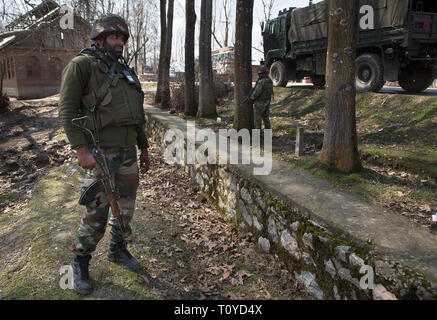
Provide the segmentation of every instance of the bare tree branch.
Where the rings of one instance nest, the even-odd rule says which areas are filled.
[[[218,44],[220,48],[223,48],[223,46],[218,40],[215,34],[215,32],[212,32],[213,37],[216,43]]]
[[[270,19],[272,10],[275,3],[275,0],[262,0],[264,15],[265,21],[271,20]]]
[[[252,47],[253,49],[263,54],[264,54],[264,51],[261,50],[253,46]]]
[[[128,58],[128,64],[130,64],[130,63],[138,54],[144,47],[149,40],[149,38],[146,38],[142,45],[138,48],[137,47],[136,51],[132,52]]]

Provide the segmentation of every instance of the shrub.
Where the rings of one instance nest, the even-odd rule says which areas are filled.
[[[226,98],[227,97],[232,94],[233,94],[233,85],[231,81],[232,75],[226,74],[216,74],[215,72],[214,77],[214,86],[216,102],[220,99]]]
[[[222,82],[218,81],[214,81],[214,86],[216,102],[218,102],[218,100],[225,98],[232,94],[233,94],[233,85],[230,83]]]
[[[184,104],[185,106],[184,99],[184,89],[185,87],[183,82],[179,83],[180,82],[174,82],[176,83],[171,83],[170,88],[171,93],[170,106],[171,109],[177,112],[182,112],[184,109]]]
[[[172,82],[170,85],[170,90],[171,94],[170,105],[171,110],[178,113],[180,112],[184,112],[185,106],[185,99],[184,101],[185,93],[185,84],[182,80],[181,82]],[[224,75],[214,74],[214,84],[215,101],[217,104],[220,99],[226,98],[233,94],[233,85],[230,81],[230,75]],[[199,87],[198,83],[195,84],[196,98],[196,103],[198,104]]]
[[[184,112],[185,108],[185,83],[183,82],[174,82],[176,83],[172,83],[170,87],[171,95],[170,105],[172,110],[178,113],[180,112]],[[196,104],[198,104],[198,95],[199,89],[197,84],[195,84],[196,100]]]

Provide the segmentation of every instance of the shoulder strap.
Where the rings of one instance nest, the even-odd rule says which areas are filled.
[[[88,47],[81,50],[78,55],[91,55],[98,59],[102,59],[99,55],[97,51],[97,48],[95,44],[92,44],[91,47]]]
[[[100,105],[106,95],[109,88],[115,76],[116,63],[113,63],[111,67],[109,68],[104,80],[104,81],[97,91],[96,94],[95,106],[92,108],[94,109]],[[91,47],[82,49],[78,55],[89,56],[95,57],[99,60],[101,60],[106,63],[99,55],[97,52],[97,47],[93,44]]]
[[[116,66],[116,65],[115,61],[109,69],[102,84],[99,88],[96,93],[96,102],[95,107],[98,107],[101,103],[106,95],[109,88],[115,77],[116,71],[115,73]]]

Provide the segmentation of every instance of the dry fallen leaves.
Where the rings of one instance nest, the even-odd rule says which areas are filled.
[[[231,275],[232,271],[233,270],[227,270],[223,271],[223,274],[221,278],[220,279],[221,282],[225,280]]]
[[[253,274],[245,270],[241,270],[237,272],[235,277],[230,279],[231,284],[234,286],[239,285],[243,285],[244,281],[244,279],[249,277],[253,275]]]

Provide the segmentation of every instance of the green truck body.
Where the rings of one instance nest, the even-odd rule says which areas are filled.
[[[437,58],[437,0],[359,0],[359,30],[357,42],[356,79],[357,89],[363,91],[379,91],[386,81],[398,81],[401,87],[410,92],[419,92],[429,87],[437,76],[436,72]],[[310,76],[314,85],[321,86],[325,85],[326,55],[328,44],[328,22],[329,0],[326,0],[304,8],[291,8],[280,11],[278,17],[264,23],[262,32],[264,45],[264,63],[270,70],[270,76],[276,86],[286,86],[289,80],[297,81]]]

